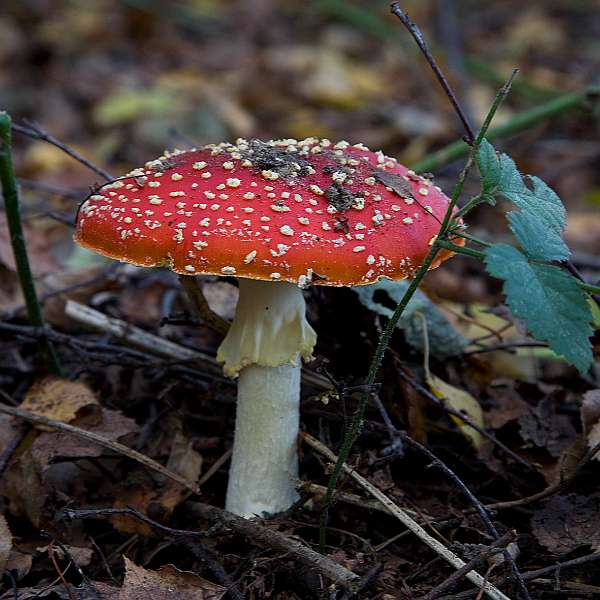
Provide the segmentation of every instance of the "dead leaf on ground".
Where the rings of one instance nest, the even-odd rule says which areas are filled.
[[[91,548],[72,546],[67,545],[63,546],[54,545],[51,547],[50,545],[37,548],[38,552],[51,554],[49,552],[54,552],[61,560],[69,560],[72,558],[75,563],[78,567],[84,567],[90,564],[94,554],[93,548]],[[65,549],[68,554],[68,556],[64,551]]]
[[[126,573],[123,586],[119,595],[119,600],[158,600],[177,598],[179,600],[219,600],[228,592],[226,588],[208,581],[190,572],[181,571],[172,565],[165,565],[157,571],[147,570],[124,557]]]
[[[524,441],[529,442],[538,447],[546,449],[553,457],[558,458],[561,454],[576,438],[576,431],[568,415],[557,414],[555,400],[552,395],[547,395],[533,408],[526,414],[519,418],[520,434]]]
[[[457,411],[463,412],[477,425],[481,428],[484,428],[483,412],[481,406],[473,396],[466,391],[455,387],[449,384],[433,374],[428,373],[426,378],[431,391],[448,406]],[[457,425],[462,434],[469,440],[475,449],[479,448],[483,442],[483,438],[479,432],[474,429],[463,420],[457,417],[452,416],[451,418]]]
[[[187,496],[188,490],[172,481],[143,471],[137,476],[130,476],[127,487],[119,486],[114,507],[119,508],[130,506],[145,514],[152,514],[153,518],[161,521],[168,518],[181,501]],[[192,441],[181,429],[181,424],[179,429],[174,435],[166,468],[184,477],[191,482],[196,482],[200,476],[203,460],[201,454],[194,450]],[[112,522],[116,529],[125,533],[136,533],[144,535],[150,535],[152,531],[148,525],[134,518],[124,515],[117,515],[112,518]],[[156,482],[162,480],[161,484]]]
[[[48,239],[44,232],[24,223],[23,228],[27,243],[27,250],[31,265],[32,270],[34,275],[40,275],[58,270],[58,266],[49,250]],[[6,218],[4,214],[0,212],[0,264],[4,265],[14,272],[16,270],[14,259]]]
[[[548,501],[543,508],[536,511],[532,519],[533,532],[540,544],[555,554],[562,554],[583,546],[591,546],[594,551],[600,549],[600,496],[581,496],[572,494],[567,496],[555,496]]]
[[[43,508],[48,496],[58,491],[69,496],[85,494],[85,487],[89,482],[98,483],[99,471],[95,469],[85,470],[81,461],[82,457],[98,457],[108,451],[99,445],[74,435],[57,431],[31,431],[31,438],[27,444],[23,443],[24,451],[15,457],[5,473],[0,486],[0,493],[8,498],[11,514],[26,515],[34,525],[40,526]],[[111,441],[122,441],[124,437],[138,431],[135,421],[116,411],[101,408],[97,405],[88,405],[91,410],[79,415],[71,423],[85,430],[94,432]],[[54,463],[58,457],[65,459],[75,459]],[[114,460],[110,469],[114,469]]]
[[[49,377],[31,386],[19,408],[48,418],[69,423],[75,418],[80,410],[85,407],[98,404],[97,398],[87,385],[81,382],[65,380],[54,377]]]

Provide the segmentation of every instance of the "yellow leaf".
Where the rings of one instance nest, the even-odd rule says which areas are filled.
[[[483,412],[480,405],[472,395],[465,391],[449,384],[433,374],[428,373],[426,379],[431,390],[437,398],[443,400],[446,405],[456,411],[464,412],[475,424],[482,428],[484,427]],[[470,426],[460,418],[452,416],[452,419],[457,425],[462,434],[469,440],[475,449],[479,449],[483,440],[481,434]]]
[[[20,407],[38,415],[69,423],[76,417],[78,412],[84,407],[97,404],[96,396],[85,384],[52,377],[48,377],[30,388]]]

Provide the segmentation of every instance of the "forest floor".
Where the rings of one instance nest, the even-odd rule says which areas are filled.
[[[380,405],[370,403],[364,426],[348,462],[362,480],[343,475],[330,510],[326,548],[319,550],[319,520],[332,464],[353,414],[374,351],[395,299],[384,289],[368,297],[351,289],[307,289],[308,318],[319,335],[314,362],[306,366],[303,387],[299,502],[287,514],[246,524],[222,513],[235,417],[236,383],[223,377],[214,357],[222,335],[192,317],[175,275],[165,270],[144,270],[98,258],[72,244],[72,229],[78,205],[103,178],[54,144],[14,132],[15,164],[20,183],[28,248],[49,334],[28,326],[3,211],[0,215],[0,547],[0,598],[185,598],[363,598],[367,599],[476,598],[482,595],[464,576],[444,589],[440,585],[456,571],[373,496],[373,488],[421,524],[425,531],[466,561],[477,557],[476,569],[510,598],[600,598],[600,457],[592,451],[600,440],[600,372],[597,366],[585,377],[532,339],[504,305],[500,284],[470,257],[456,257],[428,275],[422,287],[443,327],[426,359],[418,315],[395,333],[378,379]],[[403,27],[389,15],[385,3],[314,0],[305,3],[201,0],[162,3],[149,0],[9,1],[0,10],[0,105],[35,138],[30,120],[114,177],[172,148],[247,137],[266,139],[314,136],[362,143],[416,166],[462,135],[459,122]],[[521,71],[494,124],[511,124],[517,115],[592,84],[600,69],[600,14],[594,1],[430,1],[404,3],[425,33],[473,123],[480,123],[512,67]],[[567,237],[575,265],[590,282],[600,278],[600,159],[597,93],[494,144],[514,158],[522,172],[538,175],[559,193],[568,211]],[[93,328],[81,322],[79,304],[157,337],[141,348],[110,332],[106,324]],[[479,207],[468,217],[469,232],[496,242],[509,238],[500,205]],[[202,286],[211,308],[228,320],[234,315],[238,291],[232,279],[203,278]],[[429,164],[438,184],[449,193],[465,158]],[[46,335],[56,343],[64,378],[49,378],[40,345]],[[451,415],[468,402],[480,406],[481,433]],[[357,577],[358,591],[332,580],[333,573]],[[468,179],[464,199],[478,191],[476,177]],[[495,540],[514,560],[488,550]],[[75,434],[55,427],[56,420],[79,428]],[[45,425],[21,418],[32,413],[48,420]],[[189,348],[202,354],[186,358]]]

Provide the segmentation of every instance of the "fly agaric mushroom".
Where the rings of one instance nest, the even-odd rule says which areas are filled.
[[[216,355],[226,375],[239,378],[235,437],[226,503],[227,510],[246,517],[283,512],[297,499],[296,490],[301,358],[310,361],[317,336],[306,320],[302,289],[309,285],[346,286],[371,284],[383,277],[399,280],[410,276],[426,257],[448,205],[448,198],[429,180],[414,173],[383,153],[371,151],[363,145],[309,138],[302,141],[290,139],[273,141],[245,140],[168,153],[96,191],[81,205],[74,238],[78,243],[105,256],[145,267],[164,266],[183,275],[209,274],[239,277],[240,294],[235,318]],[[433,268],[451,254],[440,252]]]

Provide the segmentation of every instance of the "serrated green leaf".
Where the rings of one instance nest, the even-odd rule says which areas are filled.
[[[477,162],[480,172],[484,196],[503,196],[520,209],[520,213],[511,212],[507,216],[512,230],[524,250],[530,258],[547,261],[566,260],[570,254],[567,246],[561,237],[566,224],[566,211],[558,195],[539,178],[527,176],[528,185],[512,159],[506,154],[498,155],[491,144],[484,140],[477,157]]]
[[[486,200],[490,200],[494,203],[494,195],[500,182],[501,172],[500,163],[496,152],[494,148],[488,141],[484,139],[479,148],[475,158],[480,174],[483,191],[482,195]]]
[[[407,342],[413,347],[422,352],[424,348],[424,332],[422,315],[425,317],[431,354],[437,358],[442,359],[461,354],[468,344],[468,340],[458,332],[429,298],[418,289],[407,305],[403,314],[397,324],[398,328],[403,330]],[[361,303],[371,310],[388,318],[392,316],[393,310],[384,304],[387,295],[391,304],[396,304],[401,300],[409,285],[408,281],[394,281],[383,279],[373,285],[357,286],[353,288],[359,297]]]
[[[488,272],[494,276],[504,280],[503,291],[507,299],[507,303],[516,317],[525,321],[532,334],[539,340],[547,341],[552,349],[584,373],[590,368],[593,358],[591,346],[589,339],[592,334],[591,322],[592,316],[586,294],[581,289],[574,278],[556,266],[530,262],[524,254],[514,247],[502,243],[486,249],[485,260]]]
[[[506,216],[509,222],[509,226],[525,252],[530,258],[547,261],[561,261],[566,260],[570,257],[570,252],[559,231],[548,227],[535,215],[529,212],[511,212]]]
[[[556,193],[539,178],[530,176],[529,178],[533,188],[528,188],[523,185],[522,188],[505,186],[503,182],[498,192],[511,201],[524,212],[528,212],[540,219],[547,227],[552,228],[561,234],[566,225],[566,211],[560,199]]]

